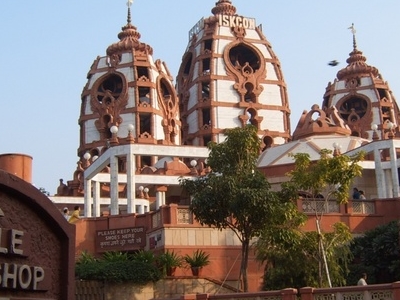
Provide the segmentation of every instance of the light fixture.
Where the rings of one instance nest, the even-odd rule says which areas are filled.
[[[118,131],[118,127],[114,125],[112,126],[111,126],[110,130],[112,134],[116,134]]]
[[[193,168],[197,166],[197,161],[196,160],[192,160],[191,159],[190,164]]]
[[[91,156],[92,155],[88,152],[86,152],[83,157],[86,161],[90,160]]]
[[[389,131],[388,135],[389,139],[393,139],[394,138],[393,129],[395,128],[395,124],[390,121],[387,124],[388,131]]]
[[[143,192],[144,190],[144,198],[147,199],[149,198],[148,191],[149,193],[149,189],[147,188],[148,187],[144,188]]]
[[[371,128],[373,131],[372,140],[379,140],[378,131],[377,133],[378,127],[378,125],[377,124],[373,124],[372,123]]]
[[[333,156],[337,156],[341,154],[341,146],[338,142],[334,142],[333,145],[334,150],[333,152]]]
[[[129,124],[128,127],[128,132],[127,141],[131,144],[135,143],[134,142],[133,132],[134,130],[134,126],[133,124]]]
[[[110,131],[112,134],[112,136],[110,142],[111,146],[115,146],[119,144],[119,143],[117,135],[118,131],[118,127],[115,125],[114,125],[110,127]]]
[[[144,194],[143,193],[144,187],[143,186],[139,186],[138,190],[139,188],[139,198],[144,198]]]

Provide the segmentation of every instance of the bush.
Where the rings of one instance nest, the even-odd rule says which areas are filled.
[[[206,266],[210,263],[209,258],[209,254],[200,249],[198,249],[191,255],[186,254],[184,257],[184,261],[191,267],[200,268]]]
[[[134,260],[129,260],[130,256],[122,253],[110,253],[104,254],[102,259],[97,260],[86,253],[82,254],[80,259],[78,259],[75,270],[76,279],[87,280],[92,280],[112,282],[120,283],[121,282],[131,282],[137,284],[144,284],[157,281],[162,277],[161,271],[152,263]]]

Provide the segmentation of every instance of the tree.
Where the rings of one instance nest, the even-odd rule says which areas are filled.
[[[39,189],[40,193],[41,192],[47,196],[50,196],[50,194],[45,188],[41,187]]]
[[[285,243],[277,243],[268,239],[265,234],[260,238],[257,244],[257,250],[258,258],[267,262],[264,279],[264,289],[269,290],[278,290],[290,287],[298,289],[305,286],[319,286],[319,269],[318,262],[321,261],[318,241],[319,237],[317,232],[307,232],[297,231],[298,235],[293,240],[293,244]],[[333,232],[326,233],[322,233],[323,239],[326,245],[326,249],[327,261],[334,286],[342,286],[346,284],[345,278],[348,272],[348,266],[352,258],[349,246],[349,242],[352,237],[349,229],[344,223],[336,223],[333,228]],[[325,279],[324,285],[328,284]]]
[[[292,154],[291,156],[295,159],[295,168],[288,174],[291,178],[283,187],[292,191],[297,190],[309,195],[313,200],[321,200],[321,195],[323,195],[324,209],[330,200],[334,199],[339,203],[347,203],[349,195],[349,191],[353,182],[354,178],[362,174],[362,168],[358,163],[364,158],[365,152],[358,152],[355,156],[339,155],[331,156],[332,151],[323,148],[320,153],[320,159],[314,162],[310,158],[309,154],[305,153]],[[332,282],[330,277],[327,248],[329,245],[327,240],[321,230],[320,225],[324,211],[315,207],[315,212],[319,253],[318,257],[319,273],[319,286],[323,287],[323,268],[325,271],[326,279],[330,287],[332,287]]]
[[[368,273],[368,283],[387,283],[397,281],[400,279],[400,260],[399,256],[400,252],[399,245],[399,226],[398,221],[394,221],[377,227],[371,230],[366,231],[363,236],[358,237],[354,239],[351,245],[351,250],[354,256],[354,261],[351,267],[352,271],[349,276],[349,281],[355,284],[359,278],[360,274],[364,272]]]
[[[200,224],[214,227],[221,230],[229,228],[234,232],[242,244],[240,278],[244,292],[248,290],[247,272],[249,252],[252,239],[260,236],[265,228],[285,221],[281,217],[286,215],[282,211],[290,206],[287,199],[283,201],[276,193],[270,190],[270,185],[265,177],[256,167],[261,145],[256,128],[250,124],[244,128],[227,129],[225,133],[226,137],[224,142],[218,144],[214,143],[209,143],[210,154],[207,163],[212,171],[206,175],[193,179],[181,179],[180,183],[184,190],[188,192],[192,198],[190,209]]]
[[[320,230],[320,225],[324,211],[315,207],[317,232],[301,232],[301,222],[291,222],[280,228],[280,232],[272,227],[264,231],[257,243],[257,258],[267,262],[264,281],[266,289],[278,289],[286,287],[319,286],[332,286],[332,281],[335,286],[345,285],[348,271],[348,264],[352,257],[349,247],[351,236],[349,229],[344,223],[334,223],[333,232],[325,233]],[[357,163],[362,159],[364,154],[360,153],[353,157],[343,155],[330,157],[331,151],[323,149],[320,154],[320,160],[312,162],[309,155],[305,153],[291,154],[295,161],[295,168],[289,174],[290,180],[282,184],[279,196],[283,198],[298,199],[300,193],[323,203],[325,208],[329,200],[333,198],[342,203],[347,202],[350,186],[355,177],[361,175],[361,168]],[[285,236],[287,243],[279,237]],[[323,269],[325,269],[326,277],[323,277]]]

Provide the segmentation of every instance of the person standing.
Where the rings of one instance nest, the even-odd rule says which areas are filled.
[[[353,193],[352,198],[355,199],[360,199],[360,194],[357,188],[355,186],[353,189]]]
[[[80,219],[80,208],[78,205],[74,207],[74,210],[70,217],[68,221],[70,222],[68,223],[74,223]]]
[[[63,210],[63,215],[66,220],[69,221],[70,217],[69,213],[69,209],[66,207],[64,207]]]
[[[359,286],[363,286],[367,285],[366,278],[367,280],[367,275],[366,273],[362,273],[361,276],[362,277],[358,280],[357,285]]]
[[[359,197],[360,200],[365,200],[366,198],[364,193],[361,189],[359,192],[360,196]]]

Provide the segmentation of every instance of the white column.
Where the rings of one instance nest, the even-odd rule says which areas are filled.
[[[162,203],[162,192],[158,191],[156,191],[156,210],[157,210],[161,207]]]
[[[399,189],[399,181],[397,165],[397,161],[396,150],[392,141],[390,148],[390,153],[391,167],[391,171],[393,190],[393,197],[399,197],[400,192]]]
[[[386,198],[393,198],[393,186],[391,174],[391,170],[389,169],[385,169],[383,170],[385,177],[385,183],[386,181],[385,190]]]
[[[90,217],[92,216],[91,197],[92,199],[91,186],[91,179],[87,180],[86,178],[84,181],[84,216],[86,217]]]
[[[97,181],[94,182],[93,193],[93,208],[94,212],[93,216],[95,217],[99,217],[100,215],[100,183]]]
[[[380,149],[376,148],[374,150],[375,170],[376,181],[378,198],[386,198],[386,191],[384,187],[386,186],[385,178],[382,166]]]
[[[136,193],[135,184],[135,156],[136,155],[128,153],[126,161],[127,177],[127,213],[135,213],[135,191]]]
[[[119,214],[118,195],[118,157],[113,154],[112,154],[110,158],[110,192],[111,210],[110,214],[113,215],[117,215]]]
[[[166,205],[166,192],[163,191],[162,194],[162,200],[161,205]]]

